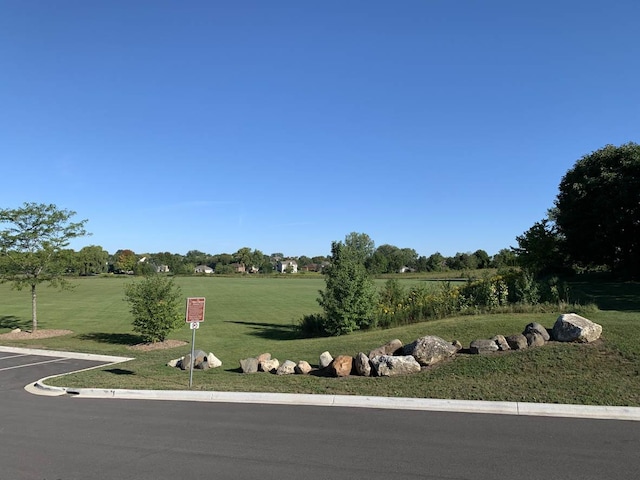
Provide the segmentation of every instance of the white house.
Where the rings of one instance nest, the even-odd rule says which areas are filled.
[[[276,270],[280,273],[288,273],[289,270],[292,273],[297,273],[298,269],[298,263],[294,260],[288,259],[286,260],[281,260],[277,262],[276,266]]]
[[[206,265],[199,265],[195,267],[195,273],[209,274],[213,274],[214,273],[214,269]]]

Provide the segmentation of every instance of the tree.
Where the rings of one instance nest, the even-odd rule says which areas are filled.
[[[372,325],[374,318],[375,299],[377,294],[374,282],[366,270],[363,262],[358,261],[359,255],[354,255],[350,247],[340,242],[332,242],[330,265],[324,269],[326,286],[325,290],[320,292],[318,302],[325,312],[323,329],[330,335],[337,335],[346,334],[354,330],[366,328]]]
[[[352,232],[345,237],[344,246],[346,248],[344,253],[348,253],[350,255],[359,263],[364,264],[369,257],[375,252],[375,245],[373,240],[367,234],[363,233]]]
[[[63,277],[64,271],[59,261],[62,252],[72,239],[87,235],[84,226],[87,220],[76,222],[70,220],[77,212],[61,209],[53,204],[40,204],[26,201],[21,208],[9,209],[0,209],[0,222],[9,226],[0,232],[0,253],[5,259],[5,269],[1,274],[0,280],[12,282],[14,287],[19,290],[27,286],[31,288],[32,315],[32,332],[37,331],[37,285],[46,282],[53,286],[64,288],[69,285]]]
[[[88,275],[92,274],[103,273],[107,264],[109,255],[101,246],[91,245],[82,248],[75,256],[75,260],[81,275]]]
[[[150,275],[141,280],[125,286],[125,300],[129,303],[130,311],[133,316],[133,330],[141,335],[146,342],[161,342],[165,340],[168,334],[180,327],[184,321],[183,312],[181,311],[182,295],[180,288],[174,284],[173,279],[165,276],[157,275]]]
[[[528,230],[516,238],[519,246],[513,250],[517,256],[519,265],[526,270],[537,276],[558,272],[562,270],[566,262],[562,253],[562,238],[555,224],[548,219],[537,222]]]
[[[636,276],[640,274],[640,144],[629,143],[618,147],[610,145],[582,157],[566,174],[561,180],[555,206],[551,214],[564,238],[567,253],[572,260],[584,266],[606,265],[612,270]]]
[[[127,273],[131,272],[132,273],[138,261],[136,254],[132,250],[127,249],[123,250],[118,250],[115,255],[115,263],[114,267],[117,272]]]

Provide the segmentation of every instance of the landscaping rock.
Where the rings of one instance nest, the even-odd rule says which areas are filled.
[[[405,346],[403,350],[404,354],[413,356],[420,365],[427,366],[438,363],[454,355],[457,351],[455,346],[441,338],[436,336],[425,336]]]
[[[321,353],[319,359],[319,368],[322,369],[326,368],[330,365],[333,360],[333,358],[329,352],[325,351],[326,352]]]
[[[499,348],[497,343],[493,340],[489,339],[478,339],[471,342],[469,349],[471,354],[484,354],[496,352]]]
[[[296,374],[301,374],[305,375],[311,372],[312,368],[308,362],[304,361],[299,361],[294,370]]]
[[[361,351],[354,359],[354,370],[357,375],[361,376],[365,376],[367,377],[371,375],[371,367],[370,360],[368,356]]]
[[[536,332],[529,332],[531,333],[526,333],[525,336],[527,340],[528,347],[532,347],[543,346],[545,343],[544,339],[542,335]]]
[[[523,335],[525,335],[525,337],[527,333],[539,333],[543,338],[546,343],[550,340],[550,336],[546,328],[538,323],[534,322],[528,324],[523,331]]]
[[[259,365],[261,362],[271,360],[271,354],[269,353],[263,353],[256,357]]]
[[[397,352],[403,353],[401,351],[403,344],[399,339],[395,339],[388,342],[384,345],[370,351],[368,357],[370,359],[376,356],[381,355],[393,355]]]
[[[452,341],[452,344],[456,350],[457,351],[463,350],[462,349],[463,347],[460,341],[456,340]]]
[[[411,355],[402,356],[380,355],[371,359],[371,363],[376,374],[376,375],[389,377],[420,372],[421,367],[417,360]]]
[[[527,339],[524,335],[520,334],[514,334],[506,337],[506,341],[512,350],[519,350],[528,348],[528,343]]]
[[[254,373],[258,372],[258,362],[257,358],[248,358],[240,360],[240,365],[243,373]]]
[[[277,376],[278,375],[285,375],[294,374],[296,365],[293,361],[287,360],[285,362],[280,365],[276,371]]]
[[[279,367],[280,366],[280,362],[276,359],[270,359],[259,362],[259,365],[258,370],[261,371],[271,373],[275,373]]]
[[[331,365],[331,370],[333,375],[337,377],[345,377],[350,375],[353,367],[353,359],[351,356],[343,355],[338,355],[333,361]]]
[[[217,368],[221,366],[222,366],[222,361],[217,358],[214,354],[210,352],[207,356],[208,363],[211,368]]]
[[[172,367],[178,367],[182,360],[182,358],[178,358],[180,359],[176,359],[170,360],[167,364],[167,366]]]
[[[553,326],[552,333],[554,339],[561,342],[574,342],[585,343],[592,342],[600,338],[602,331],[602,326],[576,314],[571,313],[560,315]]]
[[[497,345],[499,350],[502,351],[507,351],[511,349],[506,339],[503,335],[497,335],[492,338],[492,339]]]

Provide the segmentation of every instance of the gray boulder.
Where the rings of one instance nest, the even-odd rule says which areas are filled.
[[[520,334],[515,334],[506,337],[506,340],[509,346],[512,350],[519,350],[528,348],[528,343],[527,339],[524,335]]]
[[[484,354],[496,352],[499,348],[497,343],[493,340],[489,339],[478,339],[471,342],[469,349],[471,354]]]
[[[296,365],[293,361],[287,360],[285,362],[280,365],[276,371],[277,376],[278,375],[285,375],[294,374]]]
[[[355,373],[360,376],[365,376],[367,377],[371,375],[371,367],[370,360],[368,356],[361,351],[354,359],[354,363],[353,365]]]
[[[546,343],[542,335],[537,332],[530,332],[525,334],[525,336],[527,340],[528,347],[533,347],[542,346]]]
[[[393,355],[397,352],[401,352],[402,347],[403,349],[403,343],[398,339],[394,339],[379,347],[369,352],[368,357],[370,359],[376,356],[381,355]]]
[[[259,366],[257,358],[250,357],[252,358],[248,358],[240,360],[240,365],[243,373],[254,373],[258,372],[258,366]]]
[[[525,335],[525,337],[527,333],[536,333],[540,334],[543,338],[546,343],[550,340],[550,336],[546,328],[538,323],[534,322],[528,324],[523,331],[523,335]]]
[[[371,363],[376,374],[376,375],[388,377],[408,374],[420,372],[421,367],[417,360],[411,355],[402,356],[384,355],[379,355],[371,359]]]
[[[456,347],[452,344],[439,337],[429,335],[418,339],[403,348],[404,355],[412,355],[421,366],[428,366],[438,363],[454,355],[457,351]]]
[[[552,333],[554,339],[561,342],[572,342],[587,343],[592,342],[600,338],[602,331],[602,326],[576,314],[571,313],[560,315],[553,326]]]
[[[492,338],[492,340],[498,345],[498,349],[501,351],[507,351],[511,349],[506,339],[503,335],[497,335]]]

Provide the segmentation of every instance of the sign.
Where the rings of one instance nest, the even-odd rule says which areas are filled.
[[[190,329],[194,330],[199,328],[200,322],[190,322]]]
[[[187,303],[185,320],[187,323],[200,322],[204,321],[205,309],[205,297],[187,297]]]

